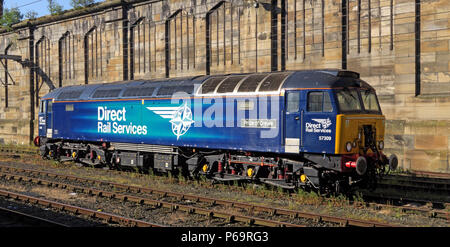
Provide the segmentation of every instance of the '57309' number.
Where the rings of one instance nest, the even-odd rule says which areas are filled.
[[[331,136],[319,136],[319,141],[331,141]]]

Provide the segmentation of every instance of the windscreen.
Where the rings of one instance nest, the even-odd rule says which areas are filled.
[[[373,111],[380,112],[380,110],[378,102],[377,97],[374,91],[364,90],[362,90],[361,93],[361,97],[366,111]]]
[[[339,104],[340,110],[344,112],[347,111],[361,111],[361,102],[360,102],[357,90],[351,89],[353,90],[345,89],[337,91],[337,99]]]

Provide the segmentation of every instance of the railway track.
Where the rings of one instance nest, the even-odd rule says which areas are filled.
[[[384,179],[378,184],[382,186],[387,186],[403,188],[403,187],[410,188],[427,192],[431,192],[444,195],[450,195],[450,179],[431,177],[416,177],[401,175],[389,175],[382,178]]]
[[[450,212],[442,209],[443,208],[447,208],[449,204],[443,203],[431,203],[426,200],[412,199],[408,199],[402,196],[395,196],[387,194],[380,193],[366,192],[364,198],[369,201],[376,201],[380,203],[361,203],[365,206],[377,209],[386,209],[390,208],[393,209],[397,209],[403,212],[411,212],[419,214],[425,215],[432,218],[440,218],[450,220]],[[411,204],[428,205],[426,208],[423,208],[415,206],[406,206]],[[402,204],[400,205],[391,205],[394,203]],[[384,203],[379,202],[384,200]]]
[[[189,214],[198,214],[222,219],[231,222],[240,222],[248,225],[301,227],[313,225],[316,226],[348,226],[371,227],[387,227],[393,225],[376,222],[329,216],[271,207],[255,205],[227,200],[222,200],[194,195],[190,195],[154,189],[131,186],[115,183],[83,178],[27,169],[22,169],[2,166],[0,169],[0,177],[6,179],[11,179],[19,181],[24,181],[42,185],[51,186],[98,196],[125,201],[129,201],[144,205],[168,208],[173,211],[177,210],[185,212]],[[239,209],[239,213],[232,213],[233,209]],[[109,188],[109,190],[94,188],[95,187]],[[75,182],[76,185],[67,183],[66,181]],[[17,173],[26,174],[26,176],[17,174]],[[57,179],[61,181],[54,181]]]
[[[28,226],[35,227],[70,227],[70,226],[58,222],[28,214],[24,213],[20,211],[2,207],[0,207],[0,227],[30,227]]]
[[[84,215],[94,218],[105,220],[106,222],[119,224],[122,226],[126,226],[151,227],[162,227],[162,225],[155,224],[148,222],[138,220],[124,217],[117,215],[93,210],[63,203],[40,198],[27,195],[23,194],[0,189],[0,197],[8,198],[27,203],[43,206],[49,208],[53,208],[65,212]],[[50,221],[44,220],[45,221],[50,224]]]
[[[422,177],[436,178],[449,179],[450,179],[450,173],[435,172],[423,171],[406,171],[408,172],[398,174],[396,175],[403,176]]]
[[[395,208],[405,212],[408,211],[415,212],[432,217],[436,217],[449,219],[448,211],[438,210],[448,207],[450,198],[449,182],[450,174],[443,173],[421,172],[417,172],[400,174],[389,175],[379,182],[376,191],[363,191],[363,198],[368,201],[364,203],[357,202],[359,207],[363,204],[367,207],[380,209],[389,208]],[[34,148],[22,148],[16,149],[8,147],[0,148],[0,153],[7,154],[36,155],[39,151]],[[431,204],[433,208],[419,208],[415,206],[404,206],[409,203]],[[152,189],[140,188],[144,191]],[[159,193],[154,190],[149,193]],[[311,215],[312,219],[318,218]],[[167,192],[168,196],[173,192]]]
[[[39,150],[37,148],[27,147],[15,147],[1,146],[0,144],[0,154],[7,155],[35,155],[39,154]]]
[[[402,175],[387,175],[377,183],[377,187],[375,191],[365,191],[364,194],[365,198],[378,198],[387,201],[400,201],[427,204],[431,204],[435,207],[445,209],[450,203],[450,179],[430,177],[414,177]]]

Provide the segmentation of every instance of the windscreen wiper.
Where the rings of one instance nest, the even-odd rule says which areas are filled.
[[[350,96],[355,100],[357,100],[353,95],[350,90],[346,87],[345,86],[343,90],[346,91],[348,91]]]

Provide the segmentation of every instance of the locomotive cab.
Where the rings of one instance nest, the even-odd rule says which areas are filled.
[[[305,152],[334,154],[334,144],[335,138],[332,133],[335,126],[334,118],[337,116],[337,108],[334,102],[332,90],[316,89],[310,90],[288,90],[285,94],[285,119],[284,123],[285,135],[285,151],[291,153]]]
[[[327,75],[328,70],[314,76],[311,84],[300,80],[294,80],[286,82],[285,99],[284,133],[285,153],[299,154],[304,160],[301,176],[306,176],[300,184],[311,185],[317,188],[327,186],[336,188],[345,184],[362,183],[374,184],[377,174],[382,175],[388,170],[395,170],[399,161],[395,155],[388,158],[383,154],[384,144],[385,118],[381,110],[376,93],[374,88],[359,78],[359,73],[347,71],[338,71],[331,80]]]
[[[383,172],[385,165],[390,164],[390,168],[395,169],[396,163],[389,163],[389,159],[383,154],[384,144],[385,118],[382,114],[375,91],[371,88],[365,87],[359,88],[345,88],[336,90],[335,94],[339,109],[339,113],[336,117],[336,134],[335,153],[342,155],[341,168],[341,172],[356,172],[360,177],[368,173],[372,173],[377,170]]]
[[[37,136],[43,137],[52,138],[53,131],[53,102],[50,98],[46,100],[41,100],[39,106],[39,110],[38,117],[39,121],[38,125],[39,130],[38,131],[39,135]]]

